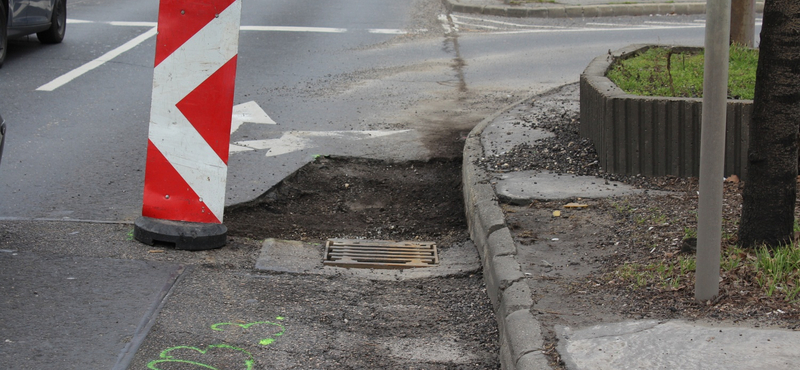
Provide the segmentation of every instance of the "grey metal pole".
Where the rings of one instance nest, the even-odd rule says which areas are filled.
[[[732,0],[731,5],[731,16],[730,39],[731,43],[737,43],[751,48],[754,46],[755,30],[755,10],[756,0]]]
[[[730,22],[731,0],[707,0],[707,17],[705,38],[704,92],[702,114],[699,187],[700,191],[698,207],[698,230],[695,297],[699,301],[710,300],[719,294],[719,280],[724,164],[725,129],[726,115]]]

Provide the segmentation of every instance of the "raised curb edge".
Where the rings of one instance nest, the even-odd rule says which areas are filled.
[[[516,258],[516,246],[506,225],[503,211],[499,204],[493,186],[489,183],[490,175],[475,163],[483,154],[480,136],[484,129],[504,113],[540,94],[535,94],[504,107],[475,126],[468,136],[464,146],[462,162],[462,182],[466,215],[470,236],[478,249],[484,270],[484,276],[487,292],[492,302],[498,324],[500,348],[499,356],[503,370],[551,370],[547,358],[542,352],[544,344],[540,324],[531,312],[533,304],[528,286],[520,265]]]
[[[633,4],[616,4],[581,6],[566,6],[544,7],[540,8],[532,7],[504,6],[483,6],[462,4],[457,0],[443,0],[447,7],[451,12],[523,18],[565,18],[631,16],[638,16],[654,14],[680,14],[685,15],[706,14],[706,2],[688,3],[667,3]],[[756,12],[763,13],[764,2],[756,2]]]

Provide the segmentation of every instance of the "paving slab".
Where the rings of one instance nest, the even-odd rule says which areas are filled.
[[[0,324],[0,368],[20,370],[61,369],[126,369],[139,343],[144,339],[151,321],[163,299],[183,269],[179,265],[147,261],[48,255],[18,252],[14,250],[1,250],[0,258],[0,310],[3,318]]]
[[[527,204],[534,200],[551,200],[570,199],[579,197],[596,199],[614,196],[622,196],[642,193],[646,191],[620,182],[609,181],[593,176],[582,176],[566,174],[559,174],[546,171],[520,171],[500,174],[496,178],[495,189],[499,198],[504,201],[513,204]],[[647,191],[651,194],[669,194],[669,192],[657,191]]]
[[[273,239],[266,239],[263,244],[254,269],[264,271],[305,274],[347,276],[353,276],[376,280],[404,280],[457,275],[481,270],[481,265],[477,250],[471,241],[454,245],[444,249],[439,249],[439,265],[431,267],[399,269],[369,269],[336,267],[323,265],[324,246],[320,244],[313,244],[300,241],[293,241]]]
[[[579,329],[564,327],[556,328],[559,339],[559,353],[570,370],[587,369],[597,370],[638,369],[724,369],[728,370],[763,369],[796,369],[800,358],[800,332],[790,330],[719,326],[708,323],[677,321],[660,322],[650,320],[646,321],[629,321],[612,324],[605,324]]]

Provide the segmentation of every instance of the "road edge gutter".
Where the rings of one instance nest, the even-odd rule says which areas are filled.
[[[465,142],[462,160],[462,184],[469,234],[479,252],[483,268],[485,285],[494,309],[498,325],[500,350],[499,357],[503,370],[551,370],[548,359],[543,352],[544,342],[540,323],[532,314],[533,302],[530,288],[517,259],[516,245],[506,224],[504,213],[500,206],[488,172],[475,163],[484,155],[480,136],[485,128],[504,113],[540,94],[534,94],[505,107],[485,119],[472,129]]]
[[[182,282],[186,276],[194,270],[194,266],[180,264],[164,285],[159,293],[159,297],[151,305],[140,321],[140,322],[130,340],[120,353],[116,363],[112,370],[125,370],[129,369],[139,349],[146,339],[150,331],[156,322],[161,311],[167,300],[172,294],[176,288],[176,286]]]

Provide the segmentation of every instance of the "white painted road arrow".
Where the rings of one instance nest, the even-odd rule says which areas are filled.
[[[233,108],[232,116],[231,133],[233,134],[242,124],[246,122],[262,124],[276,124],[276,122],[270,118],[266,112],[254,101],[250,101],[242,104],[236,105]]]
[[[294,131],[284,132],[280,138],[274,139],[239,141],[231,145],[231,153],[243,151],[269,149],[266,154],[267,157],[276,156],[315,147],[313,138],[338,138],[355,141],[377,138],[409,132],[410,130],[396,130],[392,131],[376,130],[369,130],[367,131]]]
[[[274,139],[250,140],[233,142],[229,147],[229,152],[234,153],[248,151],[269,149],[266,154],[267,158],[315,147],[313,138],[339,138],[353,141],[377,138],[408,132],[412,130],[397,130],[393,131],[373,130],[366,131],[292,131],[284,132],[280,138]],[[237,131],[244,122],[262,124],[278,124],[254,101],[233,106],[231,134]]]
[[[247,122],[261,124],[277,124],[255,101],[251,101],[233,106],[231,126],[231,134],[237,131],[243,123]],[[229,153],[239,152],[253,150],[252,148],[245,147],[238,145],[230,144],[229,149]]]

